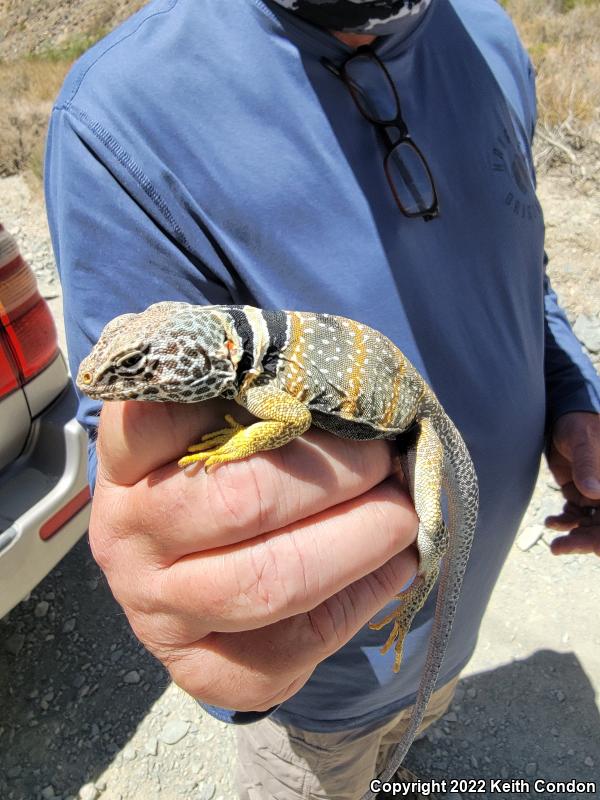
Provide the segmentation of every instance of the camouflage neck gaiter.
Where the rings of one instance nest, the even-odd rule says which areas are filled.
[[[414,22],[416,16],[422,15],[434,0],[272,0],[287,10],[312,23],[328,30],[376,35],[385,35],[405,31],[408,17]]]

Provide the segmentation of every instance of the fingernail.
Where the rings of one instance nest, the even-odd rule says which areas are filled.
[[[595,495],[600,495],[600,481],[594,477],[586,477],[581,482],[581,486],[585,493],[589,493]]]

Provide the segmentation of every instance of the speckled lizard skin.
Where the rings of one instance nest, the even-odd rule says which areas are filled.
[[[391,630],[383,651],[395,646],[394,671],[400,667],[405,634],[439,577],[438,599],[425,668],[408,731],[398,746],[384,775],[391,775],[409,748],[435,685],[448,640],[475,527],[478,507],[478,492],[475,472],[463,439],[422,377],[396,346],[382,334],[365,325],[334,315],[289,311],[266,311],[248,306],[198,306],[177,302],[160,302],[140,313],[121,316],[109,322],[89,356],[82,361],[77,380],[79,388],[91,397],[110,400],[170,401],[192,403],[218,397],[233,399],[259,419],[245,428],[229,415],[225,416],[227,427],[207,435],[178,462],[183,467],[202,460],[207,468],[282,446],[302,434],[313,424],[340,437],[352,439],[393,439],[406,432],[403,461],[420,523],[417,540],[420,568],[411,586],[396,597],[400,604],[385,619],[371,624],[376,630],[390,624]],[[442,515],[442,489],[448,497],[448,526]]]

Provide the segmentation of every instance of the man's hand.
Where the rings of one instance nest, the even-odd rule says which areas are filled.
[[[293,695],[304,685],[319,662],[337,650],[386,605],[416,571],[417,556],[413,546],[419,523],[408,493],[398,477],[389,445],[383,441],[351,442],[314,430],[283,448],[219,467],[209,474],[197,468],[180,471],[175,461],[200,434],[222,427],[223,413],[234,405],[220,402],[196,405],[131,402],[104,404],[98,442],[99,465],[90,528],[92,550],[139,639],[169,670],[174,680],[191,695],[205,702],[239,710],[265,710]]]
[[[600,556],[600,414],[581,412],[567,413],[558,419],[554,426],[548,460],[549,466],[567,501],[560,515],[548,517],[545,521],[546,526],[558,531],[569,531],[568,535],[557,538],[552,542],[551,549],[554,554],[593,553]]]

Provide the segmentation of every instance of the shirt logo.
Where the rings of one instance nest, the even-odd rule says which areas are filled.
[[[520,150],[513,142],[506,127],[497,137],[492,148],[491,167],[496,177],[501,183],[504,205],[511,210],[514,216],[524,220],[532,221],[541,218],[541,209],[535,193],[535,189],[524,157]]]

